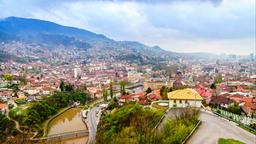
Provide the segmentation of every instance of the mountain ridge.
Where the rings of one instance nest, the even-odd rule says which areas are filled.
[[[166,56],[170,57],[170,52],[164,50],[158,46],[151,47],[136,41],[118,41],[111,39],[106,36],[102,34],[97,34],[93,32],[83,29],[68,26],[64,26],[53,22],[43,20],[28,18],[12,17],[8,17],[0,20],[0,41],[10,42],[11,41],[18,41],[27,44],[31,43],[35,43],[45,47],[51,51],[52,50],[58,51],[58,49],[63,48],[67,50],[79,48],[85,56],[92,55],[93,52],[95,56],[103,57],[103,59],[107,59],[109,54],[116,59],[126,60],[127,57],[130,60],[134,61],[133,58],[137,61],[144,62],[161,59]]]
[[[31,31],[31,29],[34,29],[33,33],[54,33],[60,35],[69,35],[76,38],[86,38],[90,40],[91,38],[104,39],[105,41],[118,42],[127,42],[140,44],[149,47],[151,47],[137,41],[129,41],[125,40],[119,41],[114,40],[102,34],[98,34],[88,30],[80,28],[78,28],[70,26],[65,26],[54,22],[43,20],[31,18],[24,18],[11,16],[3,19],[0,19],[0,32],[3,28],[4,30],[8,29],[10,29],[6,31],[11,31],[7,34],[11,34],[15,33],[17,35],[24,34]],[[36,27],[35,23],[36,24],[38,25]],[[161,48],[158,46],[157,46],[157,47]]]
[[[179,53],[175,52],[167,51],[158,46],[148,46],[144,44],[137,41],[117,41],[106,36],[102,34],[98,34],[84,29],[68,26],[64,26],[56,23],[44,20],[30,18],[12,17],[14,16],[0,19],[0,42],[7,42],[16,41],[24,43],[24,45],[28,44],[35,43],[49,50],[49,52],[53,50],[56,52],[57,51],[64,48],[66,51],[71,50],[76,51],[76,49],[80,49],[81,53],[83,53],[85,59],[89,56],[94,57],[100,57],[104,59],[108,59],[110,55],[116,59],[122,60],[126,60],[138,62],[146,63],[154,61],[159,61],[175,59],[180,58],[189,58],[194,57],[200,58],[205,58],[208,56],[189,53]],[[5,48],[5,49],[8,54],[8,48]],[[42,51],[42,49],[39,49],[35,51]],[[3,49],[0,45],[0,50]]]

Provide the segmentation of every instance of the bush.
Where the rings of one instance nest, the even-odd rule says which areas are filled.
[[[176,116],[176,118],[170,119],[168,122],[164,124],[164,128],[162,132],[159,134],[161,138],[161,142],[160,140],[159,143],[168,144],[178,144],[182,143],[185,139],[190,133],[198,122],[199,115],[199,111],[194,109],[184,109],[179,116]]]
[[[256,122],[252,123],[250,125],[251,128],[256,130]]]
[[[228,111],[232,113],[240,115],[242,112],[242,110],[238,104],[234,104],[230,106],[229,106],[227,110]]]
[[[161,118],[164,113],[163,111],[154,111],[150,109],[143,108],[142,106],[135,103],[127,103],[119,108],[117,108],[110,114],[102,116],[97,130],[96,143],[104,143],[113,144],[120,143],[124,144],[128,143],[139,144],[143,143],[148,144],[159,144],[182,143],[182,142],[196,125],[198,121],[199,114],[198,110],[190,109],[184,109],[180,115],[170,120],[163,126],[163,130],[161,132],[154,130],[154,128]]]
[[[122,106],[123,107],[117,108],[110,114],[101,117],[101,118],[97,131],[96,143],[127,143],[131,142],[136,144],[137,143],[146,143],[150,140],[152,140],[152,135],[149,134],[153,128],[157,123],[160,119],[164,112],[160,111],[154,111],[150,109],[146,109],[141,106],[141,105],[134,103],[127,103]]]

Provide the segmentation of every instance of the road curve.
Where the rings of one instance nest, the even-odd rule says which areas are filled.
[[[96,107],[92,108],[88,113],[87,118],[88,124],[89,136],[88,143],[86,144],[93,144],[95,141],[96,134],[97,130],[97,126],[99,121],[99,117],[97,113],[98,112],[100,111],[100,107]]]
[[[220,138],[231,138],[239,140],[247,144],[256,144],[256,136],[237,126],[232,122],[230,122],[215,115],[211,113],[205,112],[201,112],[201,116],[200,117],[202,121],[202,123],[192,136],[188,141],[187,144],[216,144],[217,140]]]

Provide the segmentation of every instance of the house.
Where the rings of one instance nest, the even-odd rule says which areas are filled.
[[[196,91],[203,97],[211,97],[212,95],[212,94],[207,88],[202,85],[198,85],[196,86],[195,87]]]
[[[188,88],[185,89],[179,90],[178,90],[171,92],[168,93],[169,105],[169,107],[201,107],[201,104],[203,99],[198,93],[198,92],[192,89]]]
[[[153,82],[145,82],[143,83],[144,87],[144,90],[147,90],[149,87],[154,90],[155,89],[160,89],[162,86],[173,87],[173,82],[167,82],[159,81],[155,81]]]
[[[250,103],[254,100],[253,99],[252,97],[245,97],[241,95],[237,94],[233,94],[235,95],[230,95],[229,98],[238,104],[246,102]]]
[[[153,93],[151,93],[147,95],[147,100],[151,101],[149,102],[156,101],[157,101],[161,99],[161,96]]]
[[[232,104],[233,104],[236,102],[225,95],[220,95],[218,96],[212,96],[211,99],[210,104],[213,105],[222,107],[227,108]]]
[[[124,95],[120,97],[119,100],[119,101],[121,104],[121,106],[123,102],[124,103],[128,101],[134,101],[132,96],[130,95]]]
[[[0,91],[0,96],[3,97],[10,98],[12,96],[13,92],[8,90],[4,90],[6,91]]]
[[[23,92],[19,91],[18,93],[17,91],[17,95],[19,99],[22,98],[26,98],[25,94]]]
[[[31,102],[36,101],[36,97],[34,96],[29,96],[25,99],[29,102]]]
[[[92,98],[96,98],[96,94],[99,92],[97,88],[93,87],[88,87],[87,89],[89,93]]]
[[[245,102],[241,107],[244,112],[245,112],[247,116],[254,117],[256,117],[256,103],[250,102]]]
[[[211,91],[206,88],[205,86],[201,85],[197,85],[196,84],[195,89],[200,95],[201,96],[202,96],[207,104],[209,104],[210,100],[212,96],[213,95]]]
[[[124,89],[129,93],[140,93],[144,91],[144,89],[143,84],[137,83],[139,84],[130,85],[132,86],[128,86]]]
[[[148,94],[146,92],[136,93],[137,94],[124,95],[119,98],[119,101],[120,105],[121,105],[126,102],[131,101],[135,101],[142,105],[148,105],[152,103],[150,102],[156,101],[162,98],[157,94],[158,92],[159,91],[154,92],[154,90],[152,93]]]
[[[0,113],[4,114],[7,110],[8,106],[7,104],[1,103],[0,104]]]
[[[173,83],[173,88],[180,88],[186,86],[185,82],[184,81],[180,79],[176,79]]]
[[[30,88],[32,89],[28,89],[24,91],[30,95],[34,95],[39,94],[40,91],[39,90],[35,88]]]

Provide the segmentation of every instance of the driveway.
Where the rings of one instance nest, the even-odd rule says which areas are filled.
[[[235,123],[231,122],[228,121],[210,113],[201,111],[201,116],[202,123],[192,136],[188,141],[187,144],[216,144],[216,141],[220,138],[231,138],[239,140],[247,144],[256,144],[256,136],[237,126],[236,125]]]

